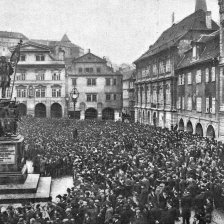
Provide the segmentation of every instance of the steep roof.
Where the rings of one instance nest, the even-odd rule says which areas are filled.
[[[212,19],[212,29],[208,29],[206,26],[206,14],[203,10],[199,10],[188,16],[178,23],[173,25],[162,33],[161,35],[154,44],[150,46],[148,51],[147,51],[138,59],[134,62],[137,62],[150,56],[160,52],[170,47],[175,46],[176,43],[191,30],[210,31],[214,31],[219,29],[219,27]]]
[[[204,62],[207,62],[208,60],[212,60],[220,55],[219,38],[219,31],[217,31],[209,35],[204,35],[196,42],[200,43],[204,43],[204,49],[200,56],[198,60],[192,60],[192,49],[191,49],[187,52],[185,54],[180,62],[177,67],[177,69],[181,69],[193,65]]]
[[[132,70],[122,71],[121,72],[122,76],[123,74],[123,81],[128,80],[131,78],[132,78],[133,74],[135,70],[136,69],[130,69]]]
[[[61,42],[71,42],[68,37],[67,34],[64,34],[61,40]]]
[[[16,32],[0,31],[0,32],[0,38],[4,38],[19,39],[28,40],[28,38],[24,35],[22,33]]]

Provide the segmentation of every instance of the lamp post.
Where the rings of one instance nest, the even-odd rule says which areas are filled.
[[[79,96],[79,94],[78,90],[75,88],[74,87],[70,93],[70,97],[71,97],[74,104],[74,120],[75,118],[75,108],[77,100]]]

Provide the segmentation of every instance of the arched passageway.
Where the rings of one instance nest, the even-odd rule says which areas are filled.
[[[206,137],[211,138],[215,138],[216,136],[215,135],[215,131],[212,125],[209,125],[207,129]]]
[[[97,119],[97,114],[98,114],[96,109],[92,108],[88,108],[85,112],[85,119]]]
[[[199,135],[199,136],[203,137],[203,129],[201,124],[199,122],[196,126],[196,129],[195,134]]]
[[[187,132],[193,134],[193,127],[191,121],[188,121],[187,126]]]
[[[46,116],[46,106],[42,103],[38,103],[35,107],[35,117],[41,118],[45,118]]]
[[[102,115],[102,119],[105,120],[114,120],[114,109],[110,108],[105,108],[104,110],[103,108]]]
[[[53,103],[51,106],[51,118],[61,118],[62,116],[62,108],[60,104],[58,103]]]
[[[179,129],[180,131],[184,131],[184,123],[183,119],[180,119],[179,124]]]
[[[19,105],[18,103],[18,109],[20,117],[21,116],[26,116],[27,114],[27,107],[24,103],[20,103]]]

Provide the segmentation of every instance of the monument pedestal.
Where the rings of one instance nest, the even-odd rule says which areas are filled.
[[[51,185],[51,177],[40,177],[40,174],[28,174],[27,166],[26,166],[24,158],[24,144],[23,146],[24,139],[21,135],[17,135],[19,136],[0,137],[0,204],[9,203],[17,203],[30,201],[34,202],[47,201],[50,195]]]

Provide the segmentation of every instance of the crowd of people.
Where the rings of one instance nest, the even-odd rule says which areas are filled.
[[[0,223],[36,223],[63,223],[86,224],[172,224],[179,220],[184,224],[189,224],[192,211],[194,211],[194,223],[207,224],[212,222],[212,212],[214,208],[219,209],[224,208],[224,197],[223,193],[224,179],[224,167],[223,163],[224,155],[224,148],[221,142],[174,130],[163,129],[141,124],[106,121],[74,121],[66,119],[51,119],[23,118],[19,125],[19,132],[24,135],[27,155],[28,159],[34,158],[35,171],[40,172],[44,175],[58,176],[72,173],[74,180],[74,186],[67,189],[67,193],[58,195],[55,203],[49,197],[49,202],[43,205],[39,204],[25,204],[18,208],[10,207],[1,209],[0,218]],[[78,132],[78,137],[74,139],[72,133],[75,128]]]

